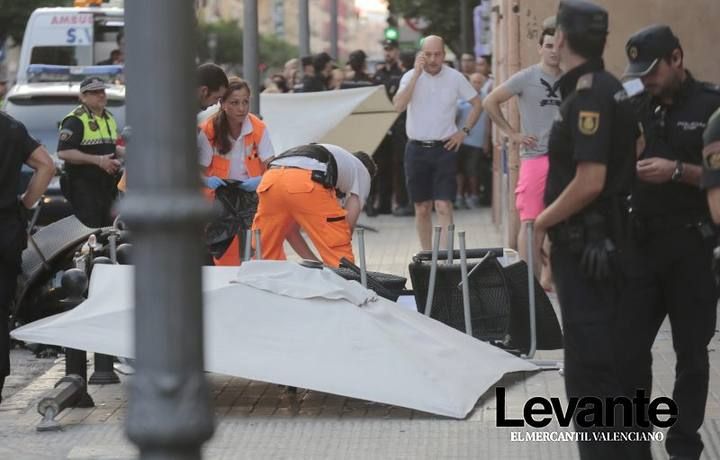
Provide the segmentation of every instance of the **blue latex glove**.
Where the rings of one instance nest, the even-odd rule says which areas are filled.
[[[243,181],[240,185],[241,189],[247,192],[255,192],[262,178],[262,176],[257,176],[259,177],[253,177]]]
[[[227,185],[223,180],[216,176],[209,176],[204,179],[205,186],[213,190],[217,189],[219,187]]]

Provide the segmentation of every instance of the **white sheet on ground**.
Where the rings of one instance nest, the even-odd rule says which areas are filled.
[[[415,312],[410,311],[365,290],[358,283],[347,281],[329,271],[305,268],[292,262],[260,261],[244,264],[240,267],[204,267],[205,366],[208,371],[320,391],[405,407],[457,418],[465,417],[482,394],[508,372],[537,370],[536,366]],[[133,358],[133,266],[97,265],[92,275],[88,300],[69,312],[43,319],[14,330],[11,335],[18,340],[56,345]],[[261,289],[245,284],[251,279],[257,281],[268,272],[284,273],[284,277],[267,277]],[[352,299],[361,299],[362,308],[345,299],[331,298],[344,288]],[[287,286],[305,284],[294,294]]]

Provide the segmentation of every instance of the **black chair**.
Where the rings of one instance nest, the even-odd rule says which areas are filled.
[[[523,260],[504,268],[496,258],[504,254],[501,248],[467,250],[468,281],[472,335],[481,340],[493,343],[517,354],[527,354],[530,349],[530,331],[528,283],[528,268]],[[438,255],[438,262],[432,306],[430,316],[462,332],[466,332],[462,293],[459,287],[461,280],[461,270],[458,250],[453,255],[454,264],[446,264],[447,254],[442,250]],[[535,279],[537,349],[549,350],[562,348],[562,333],[552,305],[545,292]],[[429,288],[431,265],[431,251],[424,251],[417,254],[409,266],[410,277],[413,285],[418,311],[424,313]],[[478,262],[473,260],[488,256],[477,269]]]

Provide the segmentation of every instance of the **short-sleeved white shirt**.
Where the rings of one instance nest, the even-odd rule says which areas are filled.
[[[332,144],[319,144],[327,149],[334,157],[337,165],[338,175],[336,189],[348,195],[351,194],[357,195],[363,207],[370,191],[371,181],[370,175],[364,164],[354,155],[343,148]],[[304,169],[326,171],[326,164],[311,158],[298,156],[279,159],[272,162],[272,165],[283,166],[290,166]]]
[[[443,64],[441,71],[435,76],[423,71],[417,81],[407,108],[407,115],[406,130],[409,138],[415,140],[445,140],[459,130],[455,124],[456,109],[458,100],[467,101],[477,96],[477,92],[462,73]],[[407,86],[415,71],[414,68],[404,74],[400,82],[399,91],[401,91]]]
[[[236,139],[231,139],[232,148],[225,157],[230,159],[231,164],[228,179],[239,180],[245,180],[250,177],[246,169],[244,161],[247,154],[244,137],[253,133],[253,124],[247,119],[243,124],[240,136]],[[210,165],[215,150],[202,130],[200,130],[197,138],[197,142],[199,153],[199,165],[206,167]],[[257,149],[259,158],[264,162],[274,156],[274,151],[267,128],[266,128]]]

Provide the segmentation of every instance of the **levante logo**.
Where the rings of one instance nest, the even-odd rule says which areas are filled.
[[[522,427],[526,424],[535,428],[542,428],[550,424],[554,414],[560,426],[567,427],[574,421],[579,427],[587,428],[594,427],[609,427],[616,426],[615,420],[616,408],[622,407],[623,426],[631,428],[634,417],[639,427],[648,428],[652,425],[661,428],[666,428],[671,426],[677,421],[678,407],[672,399],[665,397],[660,397],[651,401],[645,394],[644,390],[637,390],[635,398],[617,397],[603,399],[596,397],[569,398],[567,407],[563,408],[559,398],[534,397],[525,402],[523,413],[523,418],[508,418],[505,411],[505,390],[502,386],[496,389],[497,407],[496,427]]]

